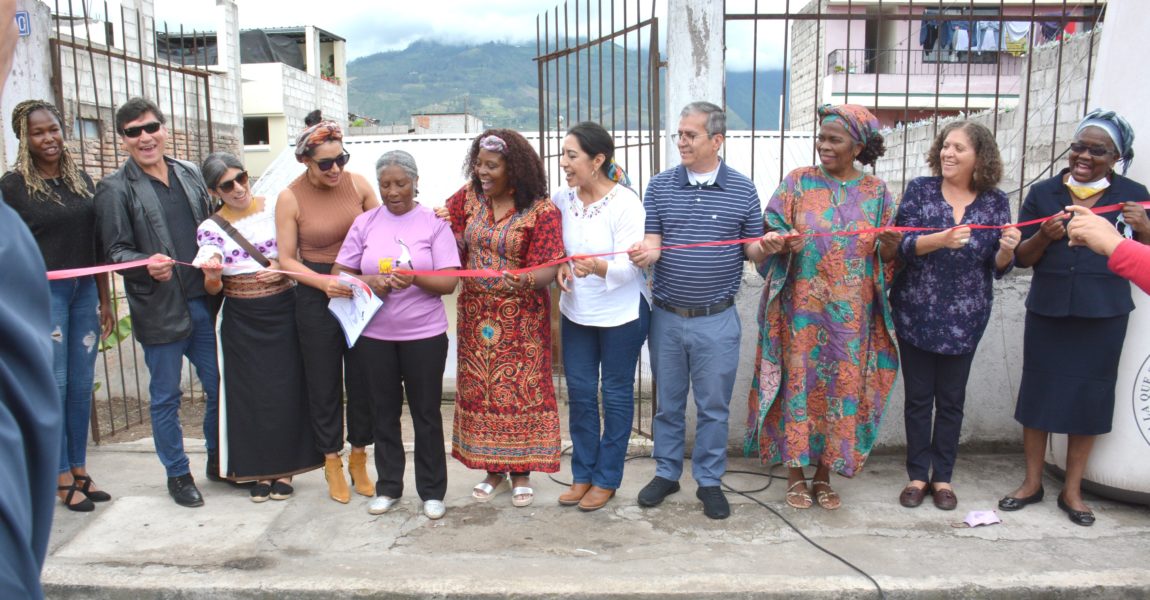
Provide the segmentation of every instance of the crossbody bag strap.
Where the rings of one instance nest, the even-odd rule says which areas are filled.
[[[215,213],[209,218],[214,222],[228,235],[237,243],[254,259],[262,266],[266,268],[270,266],[271,262],[266,256],[252,245],[232,224],[222,217],[219,213]]]

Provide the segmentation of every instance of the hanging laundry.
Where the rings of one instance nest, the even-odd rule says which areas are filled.
[[[1000,45],[1000,21],[978,21],[976,27],[979,33],[979,41],[976,48],[981,52],[998,52]]]
[[[1013,21],[1005,23],[1005,31],[1003,31],[1003,36],[1005,43],[1005,50],[1015,56],[1022,56],[1028,52],[1031,23],[1022,21]]]
[[[957,52],[967,52],[970,48],[970,38],[969,23],[964,21],[953,21],[954,31],[952,35],[953,39],[953,49]]]
[[[919,41],[925,53],[932,51],[937,41],[939,32],[938,22],[934,20],[924,20],[920,24],[920,32]]]

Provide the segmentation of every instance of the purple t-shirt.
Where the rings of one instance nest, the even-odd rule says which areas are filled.
[[[431,208],[416,204],[413,209],[402,215],[394,215],[384,206],[367,211],[355,219],[338,254],[336,263],[368,275],[379,275],[381,260],[390,259],[395,266],[417,270],[436,270],[461,266],[455,239],[448,223],[436,217]],[[431,338],[445,332],[449,326],[442,298],[413,285],[406,289],[392,292],[384,298],[384,305],[374,316],[361,335],[374,339],[392,341],[405,341]],[[412,266],[398,263],[403,254],[403,244],[409,249]]]

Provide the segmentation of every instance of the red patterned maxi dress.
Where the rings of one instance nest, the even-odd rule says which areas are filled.
[[[464,278],[458,301],[458,373],[451,455],[470,468],[498,472],[558,472],[561,447],[559,417],[551,375],[550,295],[548,290],[514,290],[501,278]],[[545,263],[564,256],[560,211],[547,199],[537,201],[525,211],[511,211],[495,222],[490,202],[468,184],[447,200],[454,232],[459,240],[464,268],[506,270]]]

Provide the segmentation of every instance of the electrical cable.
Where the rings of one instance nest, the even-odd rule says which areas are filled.
[[[766,503],[750,495],[765,491],[770,488],[775,479],[786,480],[787,477],[774,474],[775,469],[783,465],[775,464],[766,473],[742,470],[727,470],[725,475],[742,475],[767,478],[766,484],[757,488],[745,490],[736,489],[721,480],[721,485],[725,493],[739,495],[755,503],[769,511],[781,520],[806,542],[815,548],[863,576],[874,585],[879,594],[879,598],[885,600],[886,595],[880,584],[866,571],[839,555],[819,544],[809,537],[781,513]],[[626,458],[624,462],[629,462],[636,459],[644,459],[655,460],[651,455],[634,455]],[[572,483],[557,480],[552,474],[548,474],[549,479],[555,483],[564,486],[568,486]],[[560,457],[572,450],[572,446],[568,446],[562,450]]]

